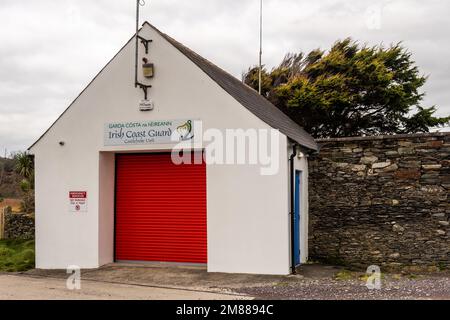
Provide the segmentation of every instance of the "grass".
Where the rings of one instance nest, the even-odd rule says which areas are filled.
[[[362,274],[345,269],[343,269],[334,275],[334,279],[339,281],[358,280],[365,282],[370,278],[370,274]],[[385,279],[386,277],[384,273],[381,273],[381,279]]]
[[[335,274],[335,279],[341,281],[350,280],[354,279],[354,275],[351,271],[347,270],[343,270]]]
[[[34,268],[35,264],[35,244],[34,240],[0,240],[0,272],[19,272],[28,270]]]

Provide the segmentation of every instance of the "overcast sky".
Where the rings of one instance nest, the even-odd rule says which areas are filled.
[[[135,0],[0,0],[0,152],[26,149],[48,127],[131,36],[134,31]],[[264,63],[270,67],[278,63],[286,52],[309,51],[316,48],[328,49],[333,42],[350,36],[366,44],[389,44],[401,41],[410,49],[422,72],[430,78],[424,89],[427,93],[425,106],[438,105],[440,115],[450,115],[450,40],[448,34],[450,30],[450,1],[446,0],[265,0]],[[259,0],[146,0],[147,4],[142,9],[142,21],[147,20],[157,27],[239,78],[244,70],[258,62],[258,16]]]

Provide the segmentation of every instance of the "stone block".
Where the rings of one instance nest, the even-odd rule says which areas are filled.
[[[405,228],[398,224],[394,224],[392,227],[392,231],[399,233],[401,233],[405,231]]]
[[[337,162],[335,163],[333,163],[333,167],[340,168],[347,168],[349,165],[349,163]]]
[[[352,165],[352,171],[358,172],[359,171],[365,171],[367,167],[366,165]]]
[[[410,147],[413,143],[410,141],[400,140],[399,142],[398,140],[398,145],[402,147]]]
[[[397,164],[393,164],[383,169],[383,172],[393,172],[398,170],[399,168]]]
[[[419,179],[421,175],[419,170],[415,169],[400,169],[395,172],[395,178],[398,180],[404,180],[415,179]]]
[[[415,152],[414,148],[410,148],[402,147],[403,148],[398,148],[398,150],[397,150],[400,156],[401,155],[410,155],[415,153]]]
[[[399,155],[398,151],[388,151],[384,153],[386,154],[385,155],[389,157],[394,157]]]
[[[364,156],[366,157],[362,157],[360,160],[361,163],[367,165],[375,163],[377,160],[378,162],[378,157],[372,156]]]
[[[381,162],[375,163],[372,164],[372,169],[382,169],[390,166],[391,164],[391,162],[389,161],[385,162]]]
[[[438,170],[442,168],[442,165],[440,164],[425,164],[427,165],[422,165],[422,168],[425,170]]]

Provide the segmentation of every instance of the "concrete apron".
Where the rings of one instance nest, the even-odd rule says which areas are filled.
[[[237,289],[247,287],[257,287],[261,286],[274,285],[281,282],[286,283],[290,282],[294,283],[302,280],[304,276],[298,275],[282,276],[262,275],[240,274],[208,273],[205,265],[186,264],[129,262],[125,263],[121,262],[107,265],[97,269],[91,269],[81,270],[81,280],[97,281],[100,282],[144,286],[190,290],[241,295],[234,292]],[[33,269],[24,274],[30,276],[56,278],[60,279],[63,278],[67,279],[68,275],[65,270],[47,270]]]

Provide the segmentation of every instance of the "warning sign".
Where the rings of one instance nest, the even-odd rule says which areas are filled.
[[[70,212],[87,212],[87,192],[83,191],[70,191],[69,194],[69,200]]]

